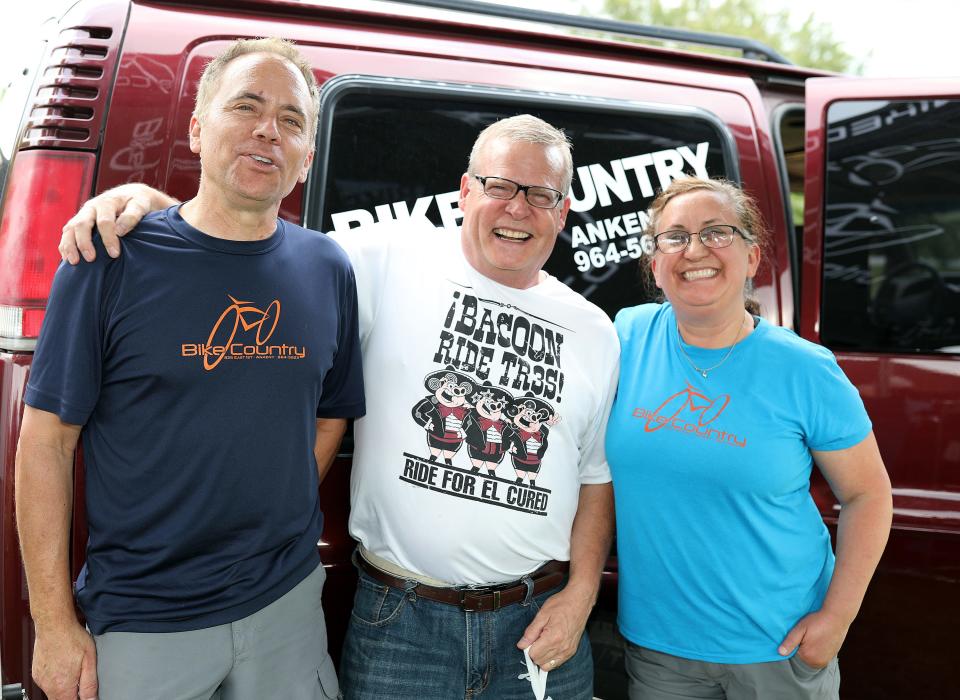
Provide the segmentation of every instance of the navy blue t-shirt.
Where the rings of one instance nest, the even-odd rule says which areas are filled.
[[[83,426],[89,536],[86,565],[77,583],[77,596],[92,631],[181,631],[228,623],[253,613],[289,591],[317,566],[322,519],[314,454],[315,418],[354,417],[364,413],[355,280],[347,256],[330,238],[280,220],[271,237],[250,243],[213,238],[186,224],[175,207],[150,214],[125,238],[122,256],[111,260],[99,244],[95,263],[61,267],[56,274],[25,397],[30,406],[57,414],[65,422]]]

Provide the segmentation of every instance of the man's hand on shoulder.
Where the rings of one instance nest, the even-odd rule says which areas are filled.
[[[78,264],[81,255],[88,262],[93,261],[96,255],[93,243],[93,230],[96,225],[108,254],[114,258],[120,255],[120,238],[130,232],[148,212],[177,204],[176,200],[159,191],[139,183],[129,183],[109,190],[86,202],[63,228],[59,249],[62,259],[72,264]]]
[[[74,621],[64,625],[58,625],[51,627],[37,626],[32,671],[34,679],[51,700],[91,700],[97,697],[98,687],[96,668],[96,649],[93,639],[78,622]]]

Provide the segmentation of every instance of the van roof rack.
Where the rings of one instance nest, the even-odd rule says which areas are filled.
[[[741,51],[744,58],[791,65],[791,61],[770,47],[756,40],[734,36],[672,28],[659,27],[597,17],[582,16],[510,6],[472,0],[388,0],[394,2],[457,11],[463,11],[548,24],[573,27],[635,37],[733,49]]]

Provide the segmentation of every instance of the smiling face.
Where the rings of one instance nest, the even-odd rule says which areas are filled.
[[[657,285],[680,315],[692,313],[698,315],[731,314],[738,310],[742,313],[746,279],[754,277],[760,260],[759,247],[738,235],[729,247],[718,249],[705,248],[697,236],[693,236],[687,248],[681,253],[667,254],[657,251],[651,262],[651,268]],[[657,233],[672,230],[680,230],[695,233],[712,224],[728,224],[743,228],[732,203],[725,195],[707,190],[695,190],[677,196],[668,202],[661,213]]]
[[[524,185],[540,185],[563,191],[562,158],[557,147],[498,138],[489,141],[478,155],[475,163],[476,171],[462,176],[459,204],[464,214],[461,238],[464,255],[473,268],[485,276],[507,286],[524,289],[538,283],[541,269],[550,255],[559,232],[563,228],[570,203],[566,197],[557,208],[541,209],[528,204],[522,191],[509,201],[485,196],[481,183],[471,175],[503,177]]]
[[[544,423],[550,421],[553,414],[551,409],[541,402],[530,399],[524,399],[510,404],[507,410],[507,414],[511,421],[522,430],[531,433],[539,432]]]
[[[451,375],[439,381],[440,384],[434,392],[436,398],[443,406],[454,407],[461,406],[467,403],[467,395],[471,389],[470,385],[465,382],[457,382],[457,378]]]
[[[538,411],[533,408],[523,408],[513,419],[515,424],[523,430],[533,433],[539,431],[542,424],[546,417],[542,411]]]
[[[254,210],[276,208],[297,182],[305,181],[313,157],[312,120],[314,116],[309,89],[300,71],[287,59],[268,53],[253,53],[240,56],[227,64],[216,91],[202,117],[192,117],[190,124],[190,149],[201,157],[201,194],[222,198],[234,207]]]
[[[477,402],[475,408],[480,416],[493,420],[499,420],[507,402],[501,398],[490,396],[482,398]]]

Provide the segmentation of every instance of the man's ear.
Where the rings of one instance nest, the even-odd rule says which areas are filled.
[[[472,177],[465,172],[461,177],[459,201],[458,201],[461,211],[466,211],[465,202],[469,194]]]
[[[196,154],[200,154],[201,150],[200,141],[201,125],[197,115],[191,115],[188,132],[189,136],[189,146],[191,151]]]
[[[298,182],[303,183],[306,181],[315,155],[315,149],[311,148],[305,159],[300,173],[298,177]]]
[[[565,196],[560,206],[559,219],[558,223],[560,232],[565,226],[566,219],[571,206],[571,197]]]

